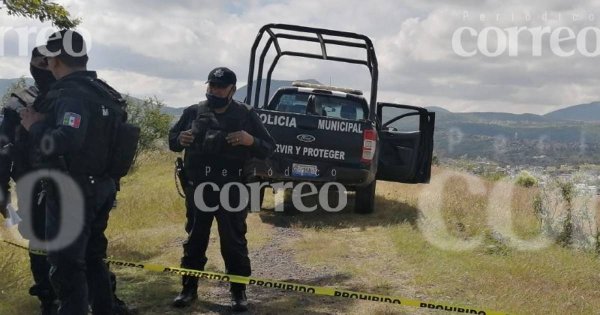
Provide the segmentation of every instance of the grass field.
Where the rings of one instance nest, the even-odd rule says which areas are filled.
[[[380,181],[377,188],[376,211],[372,216],[353,215],[351,206],[338,213],[297,213],[293,211],[278,213],[268,209],[248,216],[248,237],[256,276],[443,303],[508,312],[512,314],[600,314],[600,262],[596,255],[554,245],[535,251],[518,251],[492,233],[486,215],[487,200],[494,183],[483,181],[478,194],[468,192],[466,181],[454,176],[442,192],[434,191],[435,185],[406,185]],[[124,180],[118,198],[118,207],[111,215],[108,234],[110,240],[109,255],[122,260],[157,263],[177,267],[181,254],[181,243],[185,238],[183,201],[175,192],[172,163],[175,156],[169,153],[153,153],[141,156],[136,171]],[[227,314],[228,294],[226,284],[202,281],[200,291],[200,301],[187,310],[173,310],[168,305],[179,289],[179,278],[169,275],[152,273],[136,269],[112,268],[117,273],[120,298],[137,307],[139,314]],[[305,294],[250,287],[251,314],[429,314],[448,313],[363,301],[313,296]],[[35,314],[38,306],[36,300],[26,293],[31,281],[26,252],[0,244],[0,314]],[[444,238],[465,241],[480,238],[481,244],[469,250],[451,251],[441,249],[426,238],[423,206],[437,200],[441,202],[441,217],[447,230]],[[504,200],[514,209],[512,220],[517,236],[532,240],[539,233],[540,223],[534,212],[532,196],[538,193],[535,188],[516,188],[513,200]],[[224,271],[217,236],[213,228],[207,270]],[[19,240],[14,231],[1,227],[1,238]],[[437,168],[433,174],[434,181],[447,171]],[[264,208],[273,208],[273,199],[268,196]]]

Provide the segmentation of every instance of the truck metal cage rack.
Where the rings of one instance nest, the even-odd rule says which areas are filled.
[[[273,45],[276,53],[267,73],[263,108],[268,104],[272,77],[273,72],[280,58],[286,56],[309,58],[363,65],[367,67],[371,76],[370,106],[369,117],[374,120],[377,103],[378,71],[377,59],[372,42],[367,36],[355,33],[316,28],[285,24],[267,24],[260,29],[252,47],[248,77],[246,100],[252,106],[259,108],[261,87],[264,68],[265,59]],[[319,43],[321,54],[311,53],[281,49],[280,39]],[[329,55],[327,49],[328,45],[335,45],[366,50],[366,59],[349,58]],[[258,69],[256,75],[256,88],[252,97],[257,52],[265,34],[269,37],[262,48],[258,62]]]

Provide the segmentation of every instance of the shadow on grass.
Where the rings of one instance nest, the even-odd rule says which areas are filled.
[[[248,314],[331,314],[333,311],[341,313],[346,313],[352,308],[352,303],[348,303],[348,300],[326,296],[320,296],[304,293],[268,288],[249,286],[249,298],[251,303]],[[293,278],[287,279],[277,279],[280,281],[295,283],[313,286],[328,286],[335,284],[344,283],[352,278],[346,274],[335,274],[316,277],[312,279],[299,281]]]
[[[180,290],[179,278],[174,276],[145,274],[138,271],[133,273],[128,269],[120,269],[117,275],[122,281],[117,294],[130,305],[134,306],[139,314],[155,315],[162,314],[232,314],[229,302],[228,284],[204,280],[200,280],[199,300],[189,307],[181,309],[175,309],[170,306],[172,300]],[[299,292],[285,291],[278,289],[260,287],[250,285],[248,288],[249,312],[235,314],[330,314],[335,311],[345,313],[351,310],[354,303],[342,298],[318,296]],[[350,276],[342,274],[324,276],[302,281],[302,284],[316,286],[325,286],[335,283],[342,283],[350,279]],[[281,281],[298,282],[293,279],[277,279]]]
[[[110,246],[108,251],[111,257],[113,257],[116,259],[126,259],[130,261],[146,261],[151,259],[161,254],[162,252],[160,248],[154,247],[150,249],[144,249],[144,252],[140,251],[130,248],[131,245],[126,242],[111,242],[109,246]]]
[[[419,209],[397,200],[388,199],[382,196],[376,195],[374,211],[370,214],[358,214],[354,213],[354,194],[348,194],[348,202],[345,208],[338,212],[328,212],[317,206],[316,210],[312,212],[301,212],[296,209],[291,202],[284,202],[284,212],[278,212],[273,209],[261,209],[260,216],[262,222],[279,227],[338,228],[349,228],[354,227],[363,228],[371,226],[383,226],[396,225],[408,223],[415,229],[419,215]],[[306,200],[305,205],[310,206],[319,204],[314,200]]]

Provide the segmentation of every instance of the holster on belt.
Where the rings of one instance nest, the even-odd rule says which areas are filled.
[[[175,164],[176,172],[177,176],[182,188],[185,190],[190,187],[191,187],[187,174],[184,168],[184,164],[182,159],[183,158],[179,157],[176,160]]]

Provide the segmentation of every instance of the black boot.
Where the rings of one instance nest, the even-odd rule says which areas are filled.
[[[115,315],[133,315],[137,314],[137,309],[128,306],[124,301],[120,300],[115,294],[114,299],[114,307],[113,307]]]
[[[186,276],[183,276],[182,282],[183,284],[183,288],[181,292],[174,300],[172,304],[173,307],[180,308],[187,307],[194,301],[198,298],[197,294],[198,284],[198,278]]]
[[[231,292],[231,299],[232,311],[235,312],[244,312],[248,310],[248,304],[245,290],[234,290],[232,291]]]
[[[29,294],[36,297],[40,300],[41,304],[40,311],[42,315],[56,315],[58,311],[58,302],[55,296],[51,290],[45,289],[40,285],[36,284],[29,289]]]
[[[58,311],[58,303],[54,302],[43,302],[41,305],[41,315],[57,315]]]

